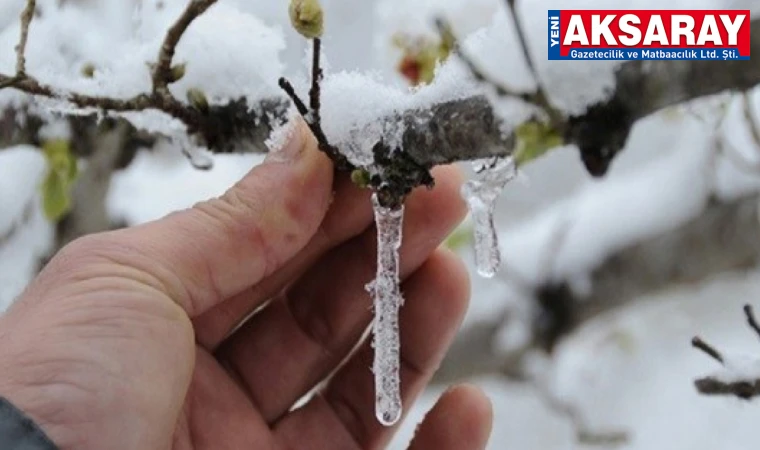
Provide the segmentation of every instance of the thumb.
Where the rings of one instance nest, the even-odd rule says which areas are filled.
[[[92,250],[110,260],[140,270],[150,282],[178,302],[190,317],[197,316],[215,305],[253,285],[274,271],[306,245],[322,222],[331,198],[333,170],[330,160],[318,150],[316,141],[303,120],[297,119],[288,141],[282,149],[269,154],[263,163],[252,170],[221,197],[199,203],[191,209],[175,213],[157,221],[102,236]]]

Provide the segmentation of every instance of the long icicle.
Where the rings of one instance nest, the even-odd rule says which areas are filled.
[[[375,379],[375,392],[376,398],[375,411],[378,421],[385,426],[391,426],[400,419],[402,412],[402,404],[400,390],[400,345],[398,312],[403,303],[399,283],[399,249],[401,245],[404,209],[403,205],[397,209],[382,207],[374,194],[372,200],[377,232],[377,269],[375,281],[367,285],[367,289],[372,295],[374,303],[373,341],[374,353],[373,371]]]

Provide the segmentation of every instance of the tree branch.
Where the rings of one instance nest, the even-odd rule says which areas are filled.
[[[26,6],[21,14],[20,23],[21,21],[19,42],[15,49],[17,54],[16,71],[16,76],[23,77],[26,72],[26,63],[25,56],[26,46],[28,38],[29,28],[35,13],[36,5],[36,0],[27,0]]]
[[[591,272],[592,294],[582,297],[575,295],[566,283],[550,283],[537,287],[537,298],[542,310],[541,326],[536,325],[535,332],[543,348],[552,349],[557,340],[592,318],[627,304],[647,294],[658,291],[676,284],[688,284],[703,280],[714,274],[750,267],[760,262],[760,236],[757,232],[757,210],[760,197],[752,195],[727,203],[711,202],[701,215],[674,229],[629,246],[608,257],[602,264]]]
[[[590,275],[591,295],[579,297],[566,282],[550,282],[537,286],[523,286],[535,296],[538,310],[527,342],[507,354],[497,353],[493,346],[499,330],[508,325],[509,315],[497,316],[463,329],[459,334],[435,378],[447,382],[486,373],[499,373],[514,377],[521,377],[524,357],[532,351],[553,351],[558,341],[589,321],[630,304],[647,295],[678,284],[685,285],[702,281],[715,274],[753,267],[760,262],[760,235],[757,231],[758,195],[750,195],[727,203],[711,202],[699,216],[682,225],[624,248],[607,258]]]
[[[748,373],[757,372],[760,361],[749,362],[754,366],[750,368],[736,367],[727,367],[726,373],[719,375],[705,377],[695,380],[695,386],[699,393],[706,395],[728,395],[747,400],[760,396],[760,374],[753,376]],[[729,366],[730,362],[726,360],[722,354],[696,336],[692,341],[694,346],[707,354],[723,366]],[[760,329],[751,305],[747,304],[743,309],[748,325],[756,334],[760,336]],[[737,369],[742,372],[736,374]]]
[[[172,96],[168,89],[168,84],[174,81],[172,78],[172,63],[174,56],[176,47],[187,29],[194,20],[205,12],[210,7],[218,1],[216,0],[189,0],[188,5],[176,22],[170,27],[160,48],[152,78],[153,86],[153,94],[161,96]]]
[[[746,61],[633,61],[622,64],[616,74],[617,86],[610,97],[591,106],[583,113],[563,119],[562,133],[566,143],[578,146],[584,162],[593,175],[604,174],[613,158],[624,146],[633,124],[638,120],[660,109],[682,102],[728,90],[745,90],[760,83],[760,60]],[[406,111],[397,116],[377,119],[405,123],[401,149],[391,149],[383,141],[376,144],[375,163],[394,180],[387,197],[397,197],[422,184],[431,184],[429,169],[438,164],[511,155],[514,136],[503,136],[499,120],[485,95],[438,104],[431,109]],[[81,108],[94,108],[110,112],[142,111],[150,109],[160,110],[186,123],[189,133],[199,136],[212,152],[230,152],[240,148],[239,141],[264,140],[274,126],[284,121],[288,104],[282,99],[263,100],[260,105],[248,105],[243,98],[224,105],[212,105],[206,112],[181,103],[171,96],[155,94],[167,85],[166,74],[170,72],[174,49],[182,34],[194,19],[213,4],[214,0],[192,0],[182,15],[168,33],[159,55],[159,61],[154,71],[154,92],[125,99],[115,99],[74,93],[57,95],[56,90],[27,75],[20,78],[0,75],[0,86],[12,87],[33,95],[63,99]],[[751,23],[752,48],[760,48],[760,19]],[[335,156],[333,161],[340,161],[340,151],[327,144],[327,136],[316,134]],[[314,80],[320,79],[319,59],[315,54],[312,75]],[[312,86],[309,104],[319,106],[318,91]],[[295,91],[288,92],[300,110],[306,110],[305,103],[295,100]],[[339,164],[340,168],[352,170],[350,164]],[[320,46],[314,41],[316,54]]]
[[[176,46],[191,23],[218,0],[191,0],[182,14],[167,33],[158,55],[158,61],[153,71],[153,91],[123,99],[87,95],[75,92],[64,93],[40,82],[25,72],[24,55],[29,26],[33,17],[35,0],[29,0],[21,17],[22,29],[20,40],[17,46],[17,73],[13,76],[0,74],[0,88],[13,88],[32,95],[62,100],[82,109],[96,109],[111,113],[159,110],[185,123],[189,134],[200,136],[204,144],[215,152],[230,152],[238,150],[240,142],[249,143],[252,138],[263,143],[274,125],[284,120],[286,107],[281,100],[264,101],[259,106],[265,111],[257,112],[243,99],[232,101],[225,105],[214,105],[207,111],[201,111],[180,102],[169,93],[167,85],[172,81],[172,62]]]

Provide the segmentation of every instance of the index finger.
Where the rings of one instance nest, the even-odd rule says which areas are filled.
[[[83,252],[95,258],[101,256],[111,262],[137,270],[141,282],[149,283],[169,296],[181,306],[191,318],[200,314],[259,281],[276,270],[306,245],[323,219],[331,199],[333,170],[330,160],[318,150],[316,142],[307,127],[299,119],[290,140],[282,150],[270,153],[264,163],[256,167],[220,197],[197,204],[193,208],[172,214],[162,219],[136,227],[86,238],[81,244],[87,247]]]

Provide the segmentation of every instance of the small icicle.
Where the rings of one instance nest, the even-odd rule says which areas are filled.
[[[193,143],[188,136],[181,134],[172,138],[173,143],[179,147],[182,153],[188,160],[195,169],[204,170],[209,170],[213,168],[213,161],[211,157],[205,149],[201,148]]]
[[[467,201],[474,223],[476,268],[480,275],[487,278],[493,277],[497,272],[501,263],[501,257],[493,217],[496,201],[507,183],[516,176],[516,167],[512,158],[501,158],[475,161],[473,165],[477,173],[474,179],[467,182],[462,188],[462,196]]]
[[[377,231],[377,264],[376,279],[365,287],[373,297],[374,305],[373,340],[374,354],[373,371],[375,379],[375,411],[378,421],[385,426],[391,426],[398,421],[402,413],[402,405],[400,391],[400,345],[398,315],[403,299],[399,284],[399,249],[401,245],[404,208],[392,209],[381,206],[375,194],[372,199]]]

